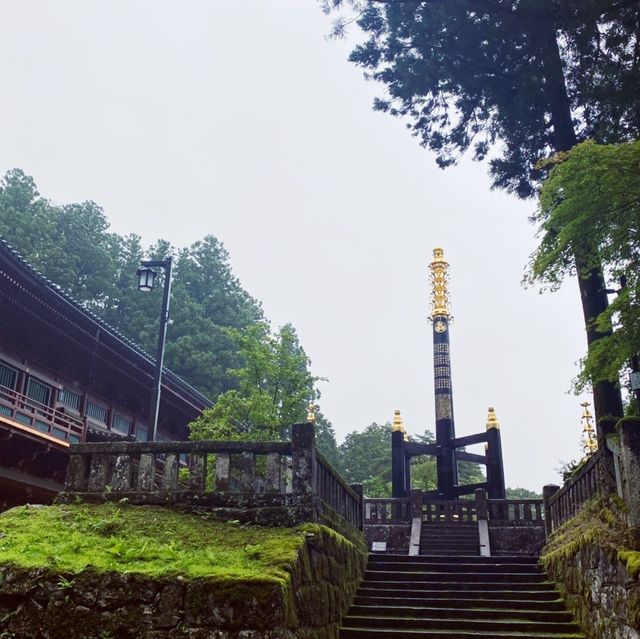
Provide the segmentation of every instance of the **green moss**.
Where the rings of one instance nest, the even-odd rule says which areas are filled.
[[[587,503],[576,516],[567,522],[551,535],[541,557],[545,569],[549,569],[560,562],[564,562],[587,546],[598,546],[612,558],[618,558],[626,564],[629,573],[632,577],[640,571],[640,548],[632,530],[628,527],[625,520],[626,506],[616,495],[606,499],[596,498]]]
[[[88,569],[142,574],[151,576],[182,575],[188,578],[207,577],[256,579],[284,584],[288,578],[288,569],[305,543],[306,527],[287,529],[240,525],[211,521],[199,516],[184,514],[159,507],[139,507],[115,504],[91,505],[86,504],[15,508],[0,515],[0,563],[11,563],[24,567],[46,567],[60,572],[75,573]]]
[[[640,573],[640,551],[620,550],[617,555],[618,559],[623,562],[626,566],[627,570],[631,577],[634,577]]]

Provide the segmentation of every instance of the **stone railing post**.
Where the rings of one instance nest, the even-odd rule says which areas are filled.
[[[75,454],[72,452],[69,459],[69,463],[67,469],[67,473],[65,485],[65,490],[69,492],[81,492],[85,490],[87,482],[86,477],[87,470],[86,457],[81,454]]]
[[[316,462],[314,425],[311,423],[300,423],[292,425],[292,458],[293,474],[292,481],[294,494],[310,496],[316,493],[316,477],[317,471]]]
[[[475,489],[475,503],[478,528],[480,555],[489,557],[491,554],[488,520],[489,516],[488,510],[487,491],[482,488]]]
[[[409,505],[411,520],[411,527],[409,547],[409,556],[415,556],[419,555],[422,524],[422,513],[423,499],[422,490],[418,489],[412,489],[409,495],[410,501]]]
[[[422,490],[418,489],[412,489],[410,493],[410,498],[411,518],[422,518],[422,513],[423,497]]]
[[[543,503],[544,509],[545,531],[547,539],[553,531],[553,520],[551,512],[551,508],[549,502],[550,498],[561,488],[556,485],[551,484],[543,486]]]
[[[640,417],[621,419],[617,427],[620,439],[621,462],[623,497],[629,510],[628,517],[628,522],[631,527],[640,528]]]

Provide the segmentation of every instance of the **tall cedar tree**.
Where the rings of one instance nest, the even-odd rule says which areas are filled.
[[[543,173],[537,166],[539,161],[553,153],[568,150],[589,137],[601,142],[628,141],[640,134],[640,9],[636,0],[432,0],[420,2],[400,0],[322,0],[326,12],[348,5],[357,11],[357,23],[369,38],[352,52],[350,60],[365,69],[367,77],[385,85],[386,97],[376,100],[373,108],[407,119],[407,126],[423,146],[435,152],[440,167],[451,166],[470,148],[476,160],[488,159],[494,186],[526,198],[534,195]],[[594,322],[607,308],[606,284],[600,266],[592,267],[592,247],[575,255],[588,345],[611,333]],[[596,415],[622,415],[620,391],[612,381],[593,383]],[[342,31],[346,21],[336,21],[336,33]]]
[[[171,324],[167,337],[165,364],[213,399],[239,384],[228,370],[240,368],[243,362],[239,343],[228,330],[235,329],[238,335],[264,318],[259,303],[248,295],[232,272],[228,253],[220,241],[210,235],[179,251],[163,240],[146,251],[139,236],[133,235],[121,236],[109,231],[109,223],[102,209],[92,201],[60,206],[41,196],[33,179],[19,169],[12,169],[0,181],[0,235],[47,277],[150,353],[154,352],[157,340],[162,290],[158,285],[151,293],[142,294],[137,289],[136,270],[143,259],[161,259],[170,254],[176,257],[172,287]]]

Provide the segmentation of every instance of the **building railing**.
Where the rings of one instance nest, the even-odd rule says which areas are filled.
[[[412,498],[364,498],[364,525],[393,524],[403,525],[410,524],[413,517],[420,517],[424,523],[453,523],[467,524],[477,522],[479,518],[485,518],[491,522],[493,526],[514,526],[543,525],[544,519],[543,499],[486,499],[486,514],[479,515],[477,500],[473,499],[449,500],[435,500],[421,496],[420,491],[412,491]]]
[[[544,518],[544,508],[542,499],[487,499],[488,519],[496,525],[502,524],[511,526],[516,525],[529,525],[533,523],[542,525]]]
[[[545,509],[547,513],[547,532],[549,533],[558,528],[576,514],[584,504],[599,493],[601,468],[603,454],[601,448],[590,457],[583,467],[578,470],[565,484],[562,488],[553,487],[555,491],[547,490],[551,487],[545,487]]]
[[[21,426],[56,439],[72,444],[80,442],[84,439],[85,425],[83,421],[72,416],[41,403],[4,386],[0,386],[0,417],[4,416]]]
[[[293,525],[307,521],[320,521],[342,532],[352,530],[361,531],[363,524],[362,498],[358,487],[350,487],[315,449],[315,437],[313,424],[295,424],[292,428],[292,440],[288,442],[215,441],[82,443],[71,447],[66,486],[61,499],[67,501],[79,498],[88,501],[119,500],[125,498],[131,504],[163,504],[190,505],[209,509],[230,518],[269,524]]]
[[[364,525],[406,525],[411,523],[411,502],[409,498],[364,498]]]
[[[422,504],[422,521],[426,523],[458,523],[463,524],[476,522],[477,518],[476,505],[474,500],[429,500],[425,499]]]

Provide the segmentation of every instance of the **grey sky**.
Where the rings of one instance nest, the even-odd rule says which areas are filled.
[[[434,427],[427,269],[433,247],[442,246],[451,265],[454,321],[451,338],[456,428],[459,435],[483,430],[489,405],[494,405],[502,427],[507,483],[534,489],[558,480],[554,467],[579,455],[581,398],[566,394],[585,346],[576,282],[568,282],[560,293],[541,296],[519,284],[534,241],[534,229],[527,220],[535,205],[490,190],[485,166],[466,161],[443,173],[397,120],[371,111],[372,98],[380,90],[346,60],[356,34],[345,42],[325,41],[330,24],[314,0],[187,1],[0,0],[0,73],[4,95],[0,105],[0,173],[17,166],[34,176],[42,193],[60,203],[92,199],[104,207],[117,233],[138,232],[148,244],[161,236],[183,246],[211,233],[222,240],[231,254],[233,269],[247,290],[261,301],[275,326],[291,320],[313,362],[314,372],[331,380],[323,384],[321,406],[341,438],[349,431],[391,419],[394,408],[401,408],[410,433]]]

